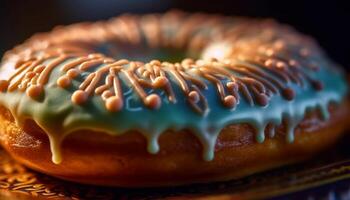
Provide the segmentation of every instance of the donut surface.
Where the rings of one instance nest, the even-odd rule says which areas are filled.
[[[7,52],[4,56],[0,73],[0,102],[1,106],[0,125],[2,145],[17,159],[31,168],[65,179],[94,184],[124,186],[157,186],[230,179],[244,176],[255,172],[304,159],[328,147],[338,139],[345,128],[348,109],[347,96],[347,84],[340,68],[326,57],[313,39],[298,33],[291,28],[273,21],[176,12],[143,16],[125,15],[103,22],[77,24],[56,28],[52,32],[36,34],[24,43]]]

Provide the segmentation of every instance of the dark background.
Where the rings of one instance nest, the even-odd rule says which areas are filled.
[[[303,33],[313,35],[330,56],[334,60],[341,64],[348,69],[350,69],[350,8],[345,1],[338,1],[334,0],[326,1],[286,1],[282,0],[276,1],[266,0],[204,0],[200,1],[180,0],[33,0],[13,1],[0,0],[0,55],[2,55],[5,51],[22,42],[36,32],[48,31],[57,25],[68,24],[81,21],[107,19],[116,15],[127,12],[138,13],[163,12],[173,8],[176,8],[188,11],[202,11],[212,13],[220,13],[228,15],[233,15],[259,17],[267,17],[274,18],[281,22],[290,24]]]

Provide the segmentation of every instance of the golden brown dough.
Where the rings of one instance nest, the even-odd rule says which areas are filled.
[[[161,151],[153,156],[146,151],[146,142],[143,136],[136,133],[130,133],[120,136],[112,136],[92,131],[80,131],[69,136],[63,143],[63,151],[64,161],[58,165],[52,163],[49,142],[46,134],[32,121],[28,121],[23,130],[17,127],[10,114],[5,108],[1,108],[0,129],[2,136],[1,144],[14,158],[31,168],[63,179],[84,183],[103,185],[134,187],[143,187],[177,185],[213,181],[220,181],[238,178],[268,169],[303,160],[332,146],[343,134],[347,124],[348,102],[332,108],[330,120],[326,121],[321,120],[317,111],[308,114],[296,129],[296,135],[295,142],[291,144],[286,144],[283,126],[278,127],[276,138],[268,138],[264,143],[260,144],[255,141],[253,129],[247,125],[232,125],[227,127],[221,132],[216,144],[214,160],[210,162],[204,161],[201,157],[201,144],[193,135],[185,131],[179,132],[167,132],[160,137]]]

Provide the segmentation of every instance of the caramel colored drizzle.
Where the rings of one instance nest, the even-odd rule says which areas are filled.
[[[168,77],[172,76],[179,86],[194,110],[200,113],[205,113],[208,108],[208,104],[201,90],[208,88],[204,80],[211,82],[217,89],[218,95],[224,106],[231,108],[235,107],[240,99],[240,92],[251,105],[257,104],[263,106],[267,105],[270,97],[272,93],[280,92],[289,100],[293,99],[293,91],[287,88],[278,80],[270,76],[261,70],[255,70],[252,68],[238,64],[223,62],[216,60],[205,61],[201,60],[195,62],[183,64],[178,63],[172,64],[155,60],[146,64],[139,64],[125,60],[112,61],[101,56],[88,55],[75,58],[61,66],[62,75],[56,80],[59,87],[66,88],[70,86],[73,79],[80,75],[82,71],[86,71],[95,66],[104,65],[95,71],[90,73],[79,86],[79,89],[72,94],[72,102],[79,105],[83,104],[93,95],[100,95],[108,110],[114,112],[120,110],[124,106],[120,74],[123,74],[128,82],[145,105],[152,109],[158,109],[161,105],[161,98],[157,93],[147,94],[145,88],[150,88],[156,90],[163,90],[167,95],[170,102],[176,103],[176,99],[170,79]],[[53,59],[44,67],[38,61],[36,67],[30,63],[26,63],[21,66],[15,74],[20,77],[15,80],[12,76],[9,80],[8,90],[14,90],[15,85],[22,91],[26,91],[27,95],[35,99],[39,96],[47,82],[50,72],[67,58],[67,56],[59,56]],[[241,74],[241,76],[234,75],[231,71]],[[100,81],[105,77],[103,85]],[[290,79],[284,79],[285,83]],[[227,80],[225,85],[223,80]]]
[[[161,18],[154,15],[149,15],[141,20],[136,16],[125,16],[114,19],[107,23],[83,24],[69,26],[65,28],[59,28],[48,34],[43,34],[35,36],[25,44],[16,48],[5,55],[5,60],[15,60],[16,65],[14,74],[6,80],[0,80],[0,90],[10,92],[17,90],[24,92],[31,98],[36,99],[43,92],[53,70],[59,66],[62,74],[55,83],[62,88],[71,87],[72,81],[83,74],[88,74],[71,97],[72,102],[79,105],[84,105],[91,96],[98,95],[103,100],[108,111],[116,112],[122,109],[125,104],[124,100],[123,83],[131,86],[144,105],[151,109],[159,109],[162,104],[162,99],[159,94],[163,91],[170,103],[176,103],[178,98],[175,93],[174,84],[178,85],[189,104],[197,113],[204,114],[208,111],[208,102],[203,92],[208,89],[209,84],[216,88],[218,98],[226,108],[234,108],[243,98],[251,105],[267,106],[272,95],[279,94],[288,100],[292,100],[296,94],[289,86],[292,82],[302,87],[308,82],[317,90],[322,89],[322,83],[312,79],[305,70],[317,70],[317,66],[310,61],[312,44],[303,38],[296,37],[288,31],[282,31],[276,28],[275,24],[270,22],[260,23],[242,21],[235,26],[225,23],[231,18],[219,17],[213,17],[208,20],[206,15],[200,14],[193,15],[187,20],[181,20],[185,14],[168,14]],[[227,53],[223,48],[217,50],[226,54],[221,58],[207,57],[199,60],[185,59],[179,63],[172,63],[155,60],[145,63],[126,60],[115,60],[102,54],[91,53],[93,47],[102,42],[122,41],[134,44],[140,44],[144,39],[151,48],[163,47],[199,49],[216,42],[211,38],[216,34],[215,39],[226,44],[232,45]],[[301,49],[293,48],[291,44],[302,44],[307,47]],[[178,28],[176,31],[170,31],[171,22],[173,27]],[[173,36],[167,35],[169,30]]]

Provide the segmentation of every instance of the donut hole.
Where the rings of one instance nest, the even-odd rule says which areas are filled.
[[[201,52],[197,52],[188,50],[184,48],[167,47],[159,46],[153,47],[146,44],[134,44],[126,42],[111,42],[105,43],[100,44],[96,47],[95,52],[101,53],[109,57],[115,58],[116,60],[122,59],[126,59],[132,61],[139,61],[147,63],[153,60],[158,60],[164,62],[172,62],[170,63],[180,62],[185,59],[188,58],[195,60],[199,58]]]
[[[225,59],[229,57],[233,54],[233,49],[234,49],[232,44],[224,41],[220,41],[207,44],[204,48],[200,49],[192,49],[188,47],[184,47],[180,48],[176,47],[162,46],[162,44],[155,46],[151,46],[147,44],[135,43],[137,44],[121,41],[117,42],[108,42],[102,43],[95,47],[94,51],[116,59],[127,59],[133,61],[139,61],[147,63],[153,60],[158,60],[164,62],[168,62],[173,63],[182,61],[189,58],[193,60],[202,59],[216,59],[220,60]]]

